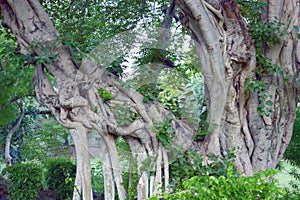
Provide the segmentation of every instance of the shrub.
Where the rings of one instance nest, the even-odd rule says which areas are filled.
[[[43,179],[43,171],[41,165],[40,165],[36,163],[18,163],[11,166],[5,168],[3,171],[7,176],[9,181],[9,199],[18,200],[36,200],[38,196],[39,192],[42,187]]]
[[[98,194],[103,194],[104,192],[104,182],[102,170],[101,162],[94,162],[92,165],[91,173],[92,175],[92,186],[93,192],[97,193]]]
[[[5,197],[8,196],[8,182],[4,177],[0,176],[0,200],[3,199],[7,198]]]
[[[164,194],[163,196],[165,200],[178,200],[176,199],[188,200],[211,199],[211,200],[218,199],[234,199],[238,200],[259,199],[276,199],[281,197],[285,194],[285,190],[276,185],[276,181],[270,181],[273,177],[275,175],[275,171],[273,170],[264,171],[260,173],[253,176],[248,177],[240,175],[237,171],[233,169],[233,163],[228,166],[227,172],[225,176],[222,175],[218,177],[210,175],[195,176],[188,180],[183,182],[183,189],[178,190],[173,194]],[[160,199],[157,197],[153,197],[152,200]]]
[[[173,149],[172,153],[175,154],[177,159],[170,165],[170,180],[172,185],[178,189],[183,189],[182,181],[183,182],[195,176],[209,175],[217,177],[226,175],[228,166],[233,161],[235,157],[234,153],[234,149],[231,150],[227,149],[226,152],[226,156],[223,158],[219,158],[214,155],[209,155],[209,159],[210,163],[209,165],[203,165],[203,158],[200,152],[192,151],[186,152],[188,151],[183,151],[179,149]],[[172,190],[175,188],[171,188]]]
[[[70,159],[62,158],[52,158],[46,160],[45,165],[46,170],[45,175],[46,184],[49,190],[54,191],[57,197],[57,199],[62,200],[72,199],[73,192],[74,188],[74,184],[76,173],[76,166]]]
[[[296,117],[293,128],[293,132],[291,140],[284,154],[284,159],[285,159],[291,162],[292,164],[297,166],[300,167],[300,154],[299,150],[300,146],[300,109],[298,108],[296,112]]]

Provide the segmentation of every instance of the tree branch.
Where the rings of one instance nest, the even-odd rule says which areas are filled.
[[[11,98],[10,98],[5,105],[0,106],[0,111],[7,107],[8,106],[12,103],[14,103],[14,102],[19,100],[20,99],[25,98],[21,96],[15,96]],[[29,96],[35,97],[34,96],[36,95],[33,93],[26,96],[30,97]]]
[[[21,101],[16,103],[18,104],[20,111],[20,113],[18,118],[15,122],[12,128],[9,132],[6,139],[5,148],[5,157],[6,165],[10,167],[12,158],[10,155],[10,149],[11,139],[16,130],[20,125],[25,113],[25,109],[22,102]]]

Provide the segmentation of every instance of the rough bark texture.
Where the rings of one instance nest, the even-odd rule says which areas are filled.
[[[297,49],[299,45],[293,26],[299,26],[298,17],[299,13],[299,6],[296,0],[286,1],[277,1],[269,0],[265,20],[272,22],[276,18],[287,27],[287,35],[283,36],[278,43],[271,47],[265,47],[265,56],[271,59],[273,64],[277,64],[292,77],[285,81],[283,76],[275,73],[269,73],[260,80],[267,84],[267,93],[271,95],[272,107],[274,111],[270,116],[260,116],[257,108],[261,101],[258,94],[254,92],[245,92],[245,78],[255,79],[254,72],[256,65],[256,54],[254,44],[246,24],[240,13],[238,4],[230,0],[209,1],[201,0],[179,0],[178,4],[182,13],[182,21],[191,32],[196,44],[198,54],[205,79],[206,95],[209,113],[208,117],[211,132],[206,139],[203,148],[203,152],[224,155],[226,148],[235,147],[237,156],[235,164],[239,170],[244,171],[246,175],[250,175],[257,171],[274,168],[280,160],[291,138],[297,100],[298,88],[295,83],[297,76],[297,68],[299,56]]]
[[[105,184],[105,199],[110,200],[115,199],[115,189],[117,190],[119,199],[123,200],[128,196],[123,184],[116,145],[116,139],[119,135],[126,140],[130,147],[132,158],[137,159],[138,187],[138,199],[144,199],[158,192],[159,188],[164,180],[164,187],[168,186],[168,158],[165,149],[157,139],[153,127],[154,121],[163,122],[168,115],[173,117],[172,127],[176,133],[175,144],[190,147],[193,140],[193,130],[183,122],[177,119],[159,103],[143,103],[143,96],[139,94],[133,89],[125,90],[115,76],[106,72],[103,65],[96,64],[88,58],[84,59],[79,67],[74,62],[68,48],[62,45],[58,33],[45,12],[37,0],[0,0],[0,4],[3,24],[11,29],[17,39],[22,53],[39,56],[44,55],[43,48],[47,48],[58,58],[50,60],[50,65],[40,64],[35,64],[35,89],[38,99],[46,104],[59,122],[69,129],[74,141],[77,154],[77,170],[73,200],[87,200],[92,198],[91,188],[89,156],[87,134],[91,131],[97,131],[102,142],[100,157],[102,162],[103,173]],[[272,21],[276,15],[279,20],[288,24],[288,34],[277,44],[270,48],[265,48],[266,55],[290,74],[292,78],[286,81],[276,73],[264,77],[262,81],[268,84],[267,90],[272,96],[274,113],[269,116],[260,117],[257,111],[259,101],[258,94],[254,92],[245,92],[245,78],[254,78],[254,70],[256,66],[256,55],[254,46],[251,36],[235,2],[228,0],[178,0],[177,4],[182,13],[182,21],[191,31],[196,43],[197,51],[205,78],[206,96],[209,113],[208,117],[211,132],[201,146],[203,152],[223,156],[227,148],[236,147],[236,167],[248,176],[259,170],[274,168],[279,161],[291,137],[298,93],[295,84],[297,63],[299,64],[298,42],[293,31],[293,25],[298,25],[299,6],[296,0],[284,1],[269,1],[267,20]],[[138,117],[132,123],[122,126],[118,125],[117,118],[114,109],[119,106],[123,106],[130,105],[130,111],[136,113]],[[98,91],[101,87],[112,94],[112,98],[107,100],[102,98]],[[149,158],[153,158],[153,167],[146,170],[142,163]],[[49,74],[54,77],[57,85],[55,89],[48,79]]]
[[[21,53],[39,56],[43,56],[51,54],[56,55],[56,59],[49,59],[50,64],[36,64],[34,77],[36,94],[38,99],[46,104],[59,122],[64,126],[68,128],[74,141],[77,158],[77,170],[73,200],[87,200],[92,198],[90,172],[90,166],[87,135],[90,131],[97,131],[102,141],[101,159],[105,184],[105,200],[115,199],[115,187],[120,200],[124,200],[128,196],[123,184],[116,145],[116,138],[121,135],[128,143],[132,153],[132,157],[137,159],[139,180],[137,185],[138,199],[144,199],[158,192],[162,182],[164,181],[164,187],[168,187],[168,160],[164,147],[156,138],[156,134],[153,130],[153,121],[159,121],[163,122],[166,117],[173,115],[158,103],[150,104],[145,104],[142,96],[132,89],[125,90],[114,75],[106,72],[103,66],[95,63],[88,58],[84,59],[78,68],[74,62],[68,48],[62,45],[59,39],[59,34],[38,1],[34,0],[14,1],[0,1],[3,25],[10,28],[16,37],[20,48]],[[175,119],[172,123],[177,139],[177,145],[191,145],[193,140],[193,130],[184,123]],[[130,105],[130,110],[139,116],[132,123],[124,126],[118,126],[114,108],[126,105]],[[102,99],[98,91],[100,88],[112,93],[112,98],[108,100]],[[154,158],[152,168],[146,170],[143,163],[149,157]],[[57,85],[55,89],[48,79],[48,75],[53,76]],[[44,48],[50,49],[46,54]],[[163,169],[165,178],[161,177]]]

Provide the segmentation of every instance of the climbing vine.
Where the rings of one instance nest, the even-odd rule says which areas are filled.
[[[112,94],[106,90],[102,88],[99,88],[98,91],[98,93],[103,100],[106,101],[113,99],[112,98]]]
[[[164,122],[156,121],[154,121],[154,124],[153,129],[155,133],[156,131],[156,136],[159,141],[164,145],[162,146],[166,146],[172,142],[172,136],[176,135],[175,134],[175,132],[172,127],[172,123],[173,119],[171,118],[167,118]]]
[[[274,97],[267,92],[267,84],[262,81],[263,78],[274,74],[284,77],[284,80],[287,80],[291,78],[288,72],[284,71],[281,66],[272,63],[271,59],[265,56],[265,49],[273,46],[277,43],[281,41],[282,37],[286,36],[288,34],[287,31],[286,24],[282,23],[275,17],[272,22],[262,18],[263,14],[267,12],[266,10],[268,2],[264,1],[247,1],[237,0],[240,6],[240,9],[244,17],[246,18],[247,24],[254,40],[256,51],[256,61],[257,65],[255,71],[255,79],[250,79],[248,78],[245,80],[246,84],[245,90],[248,91],[252,90],[258,94],[259,100],[259,104],[257,110],[260,116],[270,116],[274,111],[272,107],[274,103],[270,100]]]
[[[129,104],[129,103],[126,102],[122,104],[116,104],[111,107],[111,109],[114,113],[116,117],[117,122],[119,126],[128,126],[132,124],[133,122],[139,118],[139,114],[133,110],[131,108]]]

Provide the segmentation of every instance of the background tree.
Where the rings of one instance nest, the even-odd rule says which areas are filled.
[[[17,50],[17,44],[13,35],[10,31],[5,31],[3,27],[0,28],[0,38],[1,42],[0,49],[1,64],[0,75],[0,84],[2,89],[0,92],[0,125],[1,145],[3,148],[3,157],[5,157],[8,165],[9,165],[13,162],[35,158],[39,156],[44,157],[46,156],[45,147],[48,146],[61,144],[63,143],[54,138],[61,136],[63,131],[55,125],[58,122],[54,122],[42,133],[42,129],[43,119],[46,118],[51,114],[46,108],[38,104],[34,98],[33,82],[32,82],[34,69],[30,62],[32,61],[31,56],[20,54]],[[45,136],[55,129],[56,133],[54,136],[53,134],[51,144],[44,140],[42,143],[38,138],[47,138]],[[25,152],[31,152],[25,156]],[[32,142],[31,146],[28,142],[28,141]],[[48,128],[52,126],[55,128]],[[43,116],[48,115],[47,117]]]

